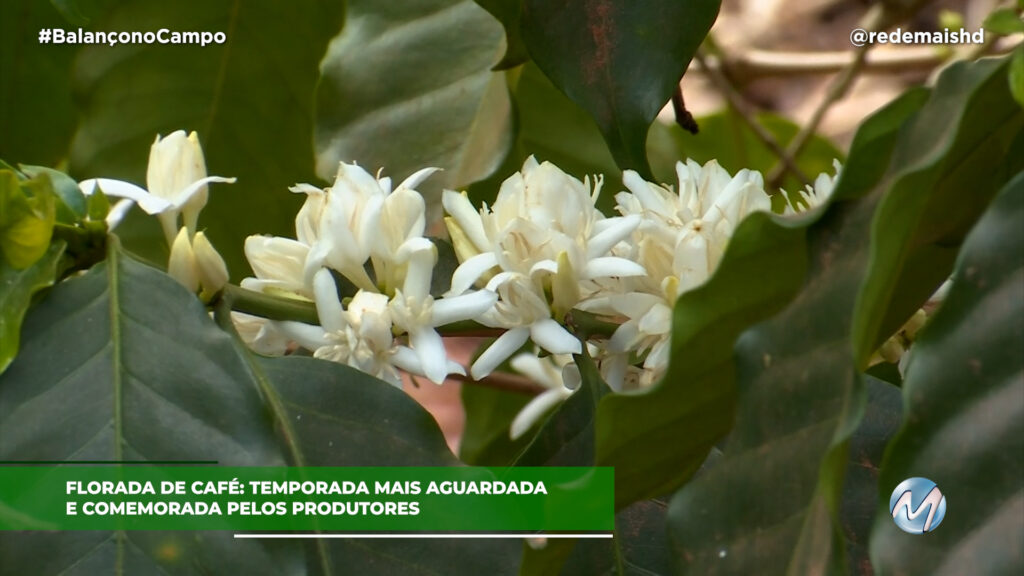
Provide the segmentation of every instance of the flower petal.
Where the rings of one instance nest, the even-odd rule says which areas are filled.
[[[596,258],[608,252],[614,246],[626,238],[640,225],[642,218],[637,214],[616,218],[610,218],[602,221],[606,227],[600,232],[591,237],[587,244],[587,258]]]
[[[408,177],[395,189],[395,192],[404,189],[414,189],[427,178],[436,172],[440,171],[442,169],[435,167],[427,167],[419,170]]]
[[[320,348],[329,344],[324,330],[319,326],[290,321],[271,321],[272,325],[283,334],[288,339],[295,342],[301,347],[311,351],[315,351]]]
[[[92,195],[98,186],[105,195],[126,198],[134,201],[148,214],[152,215],[160,213],[172,207],[171,203],[150,193],[144,189],[134,184],[118,180],[101,178],[85,180],[78,184],[84,195]]]
[[[484,252],[465,261],[457,267],[452,277],[451,286],[447,294],[455,296],[459,295],[470,289],[481,276],[486,272],[497,265],[497,257],[491,252]]]
[[[479,251],[484,251],[490,245],[482,223],[480,215],[473,206],[466,195],[449,190],[445,190],[442,196],[442,203],[446,212],[452,217],[458,226]]]
[[[173,205],[177,208],[181,208],[196,194],[205,188],[207,184],[216,182],[223,183],[235,183],[237,179],[233,177],[229,178],[214,176],[209,176],[204,178],[197,180],[175,194],[170,200]]]
[[[530,335],[534,342],[544,349],[554,354],[579,354],[582,349],[580,341],[556,321],[549,318],[536,321],[530,327]]]
[[[473,378],[478,380],[488,375],[526,343],[530,336],[530,330],[524,327],[507,330],[486,350],[481,354],[471,367],[470,373]]]
[[[590,259],[587,262],[583,271],[583,276],[588,279],[592,279],[604,277],[630,277],[646,275],[646,271],[642,265],[624,258],[607,256]]]
[[[345,326],[343,307],[338,297],[337,287],[329,269],[322,268],[314,274],[313,287],[318,317],[323,328],[328,332],[337,332],[343,330]]]
[[[430,328],[422,328],[411,332],[410,341],[423,369],[423,374],[430,380],[436,384],[442,384],[447,376],[447,356],[441,336],[434,330]]]
[[[548,390],[532,399],[516,416],[510,426],[510,439],[515,440],[522,436],[550,410],[562,402],[567,396],[568,390],[563,387]]]
[[[481,290],[470,293],[434,300],[432,310],[432,325],[436,327],[460,321],[473,319],[483,314],[492,308],[497,300],[497,293],[485,290]]]

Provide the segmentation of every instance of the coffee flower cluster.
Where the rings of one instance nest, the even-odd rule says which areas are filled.
[[[398,385],[400,370],[440,383],[450,374],[465,374],[464,367],[447,358],[438,329],[455,322],[473,321],[500,334],[469,368],[470,376],[479,380],[506,363],[547,389],[526,406],[514,423],[511,435],[520,436],[549,409],[569,396],[581,381],[572,357],[587,347],[609,385],[616,390],[649,386],[663,375],[667,367],[672,307],[680,294],[705,282],[717,266],[738,223],[750,213],[772,209],[760,174],[746,169],[733,176],[713,161],[702,166],[692,161],[677,165],[678,188],[653,183],[628,170],[624,175],[625,190],[615,195],[617,216],[608,217],[596,208],[603,179],[576,179],[550,163],[528,159],[521,170],[504,181],[493,204],[477,209],[463,192],[444,191],[445,222],[459,263],[444,294],[430,294],[438,250],[425,235],[425,202],[415,188],[434,170],[419,171],[393,189],[390,179],[372,175],[355,164],[341,164],[334,184],[328,190],[301,184],[291,190],[306,195],[306,202],[296,218],[296,238],[253,236],[246,242],[246,254],[256,276],[242,280],[243,288],[316,303],[320,326],[235,315],[240,331],[257,352],[277,355],[297,345],[317,357],[344,363]],[[576,310],[620,324],[606,337],[583,343],[565,324]],[[830,194],[835,177],[823,175],[786,210],[791,213],[821,204]]]
[[[618,391],[649,386],[664,376],[668,363],[673,308],[679,295],[704,283],[716,269],[737,226],[749,213],[772,210],[761,173],[743,169],[733,176],[716,163],[678,162],[676,186],[650,183],[631,170],[623,174],[625,189],[614,194],[616,215],[608,217],[596,208],[603,178],[577,180],[549,162],[540,163],[531,156],[520,170],[503,182],[492,206],[475,207],[464,192],[444,191],[445,222],[459,264],[450,278],[438,278],[438,246],[425,235],[428,210],[417,187],[436,170],[427,167],[394,187],[390,178],[370,174],[358,165],[342,163],[330,189],[300,183],[290,190],[306,198],[295,219],[295,237],[251,236],[244,251],[255,275],[240,282],[243,289],[315,304],[318,324],[272,320],[235,312],[234,319],[239,332],[255,351],[275,356],[302,348],[322,359],[346,364],[400,387],[400,370],[441,384],[450,374],[466,375],[466,368],[448,358],[441,334],[448,325],[471,322],[499,334],[469,368],[469,376],[479,380],[505,364],[546,388],[514,419],[512,436],[524,434],[544,413],[571,395],[581,381],[573,356],[587,350],[610,387]],[[108,194],[128,198],[159,218],[171,249],[169,272],[192,291],[209,295],[228,281],[223,261],[196,225],[210,182],[233,182],[225,178],[208,176],[196,136],[177,132],[153,143],[147,180],[148,191],[123,181],[95,180],[81,183],[88,194],[98,187]],[[823,204],[831,193],[836,177],[824,174],[789,200],[788,215]],[[606,320],[617,328],[583,343],[570,327],[575,313]],[[443,294],[431,289],[436,286],[448,286]]]

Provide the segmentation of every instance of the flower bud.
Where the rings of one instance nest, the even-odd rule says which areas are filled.
[[[222,289],[228,282],[229,276],[224,260],[202,232],[196,232],[192,245],[200,283],[205,292],[215,293]]]
[[[186,227],[194,232],[199,212],[207,203],[208,191],[205,183],[193,192],[189,192],[187,200],[178,197],[196,183],[207,177],[205,161],[197,134],[193,132],[187,136],[184,131],[179,130],[163,138],[158,135],[151,148],[147,172],[147,186],[150,193],[177,205],[180,201],[185,200],[181,207]],[[159,214],[158,217],[169,240],[173,237],[177,226],[178,210],[169,210]]]
[[[193,293],[197,292],[200,284],[198,267],[188,233],[186,229],[180,229],[172,245],[168,266],[168,274]]]

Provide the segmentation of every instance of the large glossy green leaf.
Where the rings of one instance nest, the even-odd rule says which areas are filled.
[[[511,108],[504,74],[490,71],[502,54],[502,31],[497,22],[471,0],[389,1],[349,0],[344,32],[332,41],[322,64],[323,80],[317,93],[317,173],[324,179],[333,180],[339,161],[357,162],[373,172],[380,168],[397,183],[420,168],[435,166],[445,171],[434,175],[419,188],[435,200],[442,188],[463,187],[490,174],[501,163],[511,140]]]
[[[0,375],[13,360],[18,351],[22,321],[35,293],[53,283],[58,272],[57,265],[64,250],[64,242],[54,242],[43,257],[27,268],[17,269],[0,259]]]
[[[1007,63],[1005,59],[982,61],[974,68],[955,68],[945,75],[926,111],[935,118],[946,117],[960,128],[953,132],[941,123],[915,123],[905,138],[909,145],[899,148],[892,161],[895,166],[908,167],[908,174],[893,184],[893,192],[884,198],[872,226],[872,235],[887,241],[873,243],[871,268],[858,307],[854,329],[859,362],[865,366],[872,352],[904,323],[949,275],[958,246],[1002,183],[1024,167],[1024,148],[1008,154],[1015,138],[1019,140],[1024,129],[1024,113],[1010,95],[1005,82]],[[955,113],[963,98],[963,93],[976,93],[975,102],[961,118]],[[955,157],[957,162],[935,162],[934,157]],[[1005,162],[993,162],[993,158],[1005,158]]]
[[[144,185],[149,148],[156,136],[180,129],[197,131],[203,144],[209,174],[238,177],[236,185],[214,184],[200,222],[225,258],[234,278],[247,276],[248,267],[243,257],[243,241],[248,235],[258,233],[285,235],[293,233],[293,218],[302,199],[287,190],[297,182],[315,181],[313,147],[313,107],[320,62],[328,42],[341,28],[343,3],[330,0],[301,0],[293,2],[222,0],[189,0],[170,2],[124,0],[92,19],[92,29],[120,31],[199,30],[224,33],[228,39],[224,45],[128,45],[83,47],[75,64],[75,89],[81,97],[82,122],[72,144],[71,159],[72,176],[120,178]],[[129,218],[118,231],[129,248],[159,262],[165,261],[166,248],[159,228],[151,218]]]
[[[650,0],[640,3],[623,0],[583,0],[575,2],[553,2],[546,0],[522,0],[522,35],[531,57],[558,88],[594,118],[619,166],[637,170],[646,176],[650,175],[645,149],[649,126],[675,90],[693,55],[717,17],[720,0]]]
[[[686,573],[709,574],[756,573],[765,574],[827,573],[843,569],[842,536],[836,529],[849,438],[861,419],[866,395],[856,366],[861,350],[852,333],[861,283],[875,263],[869,256],[883,250],[901,251],[916,220],[909,219],[873,237],[870,251],[866,236],[883,196],[908,193],[908,182],[923,181],[926,174],[946,172],[965,162],[975,147],[985,146],[989,140],[975,140],[975,126],[963,128],[965,118],[985,123],[980,132],[1000,142],[999,128],[1007,118],[976,114],[990,104],[990,78],[1001,66],[983,62],[955,64],[943,75],[930,99],[896,138],[891,171],[867,191],[861,175],[839,180],[836,195],[847,201],[834,203],[824,217],[809,228],[807,238],[808,274],[801,293],[778,315],[743,334],[736,345],[736,379],[738,394],[736,425],[725,446],[723,458],[703,476],[683,488],[673,499],[670,510],[670,524],[680,565]],[[961,221],[959,214],[930,213],[935,228]],[[928,134],[942,146],[917,140],[924,125],[942,128]],[[988,156],[992,170],[1003,154]]]
[[[1024,303],[1024,177],[1022,172],[1007,185],[968,237],[957,263],[951,289],[944,303],[913,346],[904,384],[906,415],[903,427],[888,449],[882,466],[879,498],[871,540],[871,556],[879,575],[928,574],[947,576],[957,574],[988,575],[1021,573],[1024,569],[1020,543],[1024,537],[1024,369],[1024,332],[1021,321]],[[888,505],[890,492],[907,477],[927,477],[936,483],[947,500],[948,511],[940,526],[923,536],[904,533],[894,525]]]
[[[461,398],[466,417],[465,426],[460,443],[459,455],[461,460],[471,465],[484,466],[504,466],[510,464],[531,439],[528,435],[513,441],[510,437],[510,426],[516,415],[530,401],[530,396],[489,387],[466,384],[461,388]]]
[[[25,319],[21,353],[0,379],[0,460],[213,460],[225,465],[282,464],[272,428],[260,424],[263,409],[259,396],[229,338],[213,325],[197,300],[165,275],[127,259],[113,249],[107,262],[81,277],[60,284]],[[62,532],[58,533],[0,534],[0,550],[5,570],[26,574],[155,573],[162,564],[166,569],[186,573],[222,571],[229,566],[225,548],[231,546],[238,570],[269,574],[284,569],[289,557],[277,557],[271,549],[246,542],[237,547],[228,535],[199,533],[195,539],[170,533]]]
[[[34,0],[17,0],[4,3],[0,20],[0,135],[0,156],[13,163],[55,165],[65,158],[76,121],[76,115],[70,88],[70,70],[77,46],[40,43],[41,30],[66,27],[66,23],[51,3]]]
[[[747,219],[737,230],[715,275],[702,287],[681,296],[675,307],[671,362],[666,377],[651,390],[642,394],[609,396],[599,406],[598,433],[598,462],[618,468],[617,503],[621,507],[637,500],[667,493],[692,477],[710,450],[732,427],[735,399],[732,347],[740,333],[754,323],[771,315],[792,298],[802,281],[806,267],[805,222],[779,226],[780,220],[761,214]],[[899,126],[920,107],[924,94],[914,91],[874,115],[860,128],[851,148],[850,163],[859,169],[844,173],[844,186],[838,192],[849,190],[852,197],[864,192],[881,176],[881,170],[860,169],[864,156],[885,164]],[[749,289],[754,282],[758,290]]]
[[[522,0],[474,0],[478,4],[494,16],[497,20],[501,22],[505,30],[506,44],[505,54],[500,62],[496,65],[494,69],[507,69],[528,61],[529,57],[525,44],[522,38],[520,22],[522,13]]]
[[[886,446],[899,429],[903,417],[901,389],[889,383],[869,376],[864,378],[867,395],[863,417],[858,427],[850,437],[847,461],[847,471],[844,481],[839,518],[846,549],[847,563],[847,574],[859,576],[870,576],[873,572],[868,552],[869,536],[879,498],[879,471]]]
[[[82,276],[60,283],[26,318],[22,351],[0,381],[0,460],[212,460],[224,465],[458,465],[431,416],[400,390],[348,367],[307,358],[260,358],[250,354],[238,340],[217,327],[197,299],[165,274],[132,260],[112,248],[107,261]],[[148,573],[345,574],[353,567],[365,567],[358,573],[373,573],[377,566],[411,573],[471,573],[493,560],[514,573],[520,546],[515,541],[424,541],[420,543],[340,541],[311,546],[235,539],[221,533],[63,532],[48,534],[0,534],[0,550],[5,570],[26,574],[65,574]]]

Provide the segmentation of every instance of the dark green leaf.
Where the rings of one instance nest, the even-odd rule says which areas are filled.
[[[528,61],[529,57],[521,34],[522,0],[475,0],[478,4],[494,16],[504,26],[506,39],[506,49],[504,57],[495,67],[496,70],[508,69]]]
[[[297,182],[314,181],[313,140],[313,104],[320,63],[328,42],[341,27],[343,3],[326,0],[302,0],[295,2],[244,2],[232,0],[188,0],[173,2],[126,1],[93,18],[93,29],[118,31],[199,30],[224,33],[228,39],[224,45],[128,45],[83,47],[75,65],[76,91],[81,95],[83,118],[71,150],[71,174],[78,180],[89,177],[117,178],[144,185],[149,148],[155,137],[180,129],[197,131],[203,144],[209,174],[239,178],[235,185],[213,184],[200,224],[224,257],[234,278],[245,277],[248,267],[243,256],[243,239],[254,233],[290,235],[301,198],[287,190]],[[166,262],[166,246],[160,229],[152,217],[140,217],[137,210],[117,231],[128,247],[154,261]]]
[[[1024,45],[1019,45],[1014,51],[1011,61],[1008,79],[1011,93],[1016,101],[1020,106],[1024,107]]]
[[[528,395],[482,386],[464,384],[461,389],[461,397],[466,416],[465,426],[460,443],[460,459],[470,465],[485,466],[503,466],[511,464],[531,439],[528,434],[517,440],[511,440],[509,434],[510,426],[516,415],[531,400]]]
[[[597,404],[610,390],[599,374],[596,366],[584,348],[584,354],[573,356],[580,371],[582,382],[579,389],[546,418],[540,429],[515,461],[516,466],[594,466],[595,457],[594,422]],[[523,576],[559,574],[562,566],[577,543],[575,539],[556,539],[548,542],[544,548],[536,549],[525,546],[520,572]]]
[[[57,221],[68,224],[72,224],[77,222],[87,215],[86,199],[77,183],[67,175],[57,170],[40,166],[35,166],[20,164],[19,170],[31,178],[35,178],[40,174],[46,174],[52,183],[54,191],[60,200],[57,205]]]
[[[879,574],[992,575],[1024,572],[1024,561],[1019,544],[1024,537],[1024,429],[1024,334],[1020,320],[1024,312],[1024,252],[1024,172],[1007,185],[965,241],[947,299],[912,348],[904,388],[907,415],[902,429],[888,448],[882,466],[878,506],[871,539],[871,557]],[[935,482],[948,501],[948,512],[940,526],[923,536],[904,533],[895,526],[888,505],[890,492],[907,477],[925,477]]]
[[[755,214],[739,226],[715,275],[702,287],[681,296],[674,309],[672,358],[665,378],[647,393],[606,397],[599,408],[598,429],[598,463],[617,467],[617,505],[621,507],[635,501],[668,493],[690,478],[705,460],[708,452],[732,427],[735,398],[732,346],[739,334],[754,323],[771,315],[792,298],[802,281],[806,266],[805,219],[801,226],[781,225],[767,214]],[[885,163],[892,146],[885,143],[893,138],[903,121],[921,106],[920,92],[909,94],[877,113],[862,126],[854,140],[849,164],[859,166],[864,155]],[[880,178],[882,170],[845,171],[838,194],[861,195],[875,183],[865,178]]]
[[[583,0],[576,2],[553,2],[546,0],[523,0],[522,35],[531,57],[558,88],[594,118],[620,168],[638,170],[643,176],[651,177],[645,152],[648,127],[671,96],[695,52],[717,17],[720,0],[650,0],[639,4],[625,0]]]
[[[214,326],[198,301],[171,279],[112,251],[107,261],[85,275],[60,284],[25,320],[21,353],[0,379],[0,460],[215,460],[225,465],[282,464],[271,427],[261,424],[261,400],[229,338]],[[58,532],[0,535],[0,550],[6,570],[26,574],[55,574],[67,569],[77,573],[153,573],[163,569],[182,573],[221,572],[230,566],[247,573],[266,574],[282,571],[287,560],[258,544],[232,542],[230,534],[208,533],[182,536],[175,533]]]
[[[27,268],[18,270],[14,268],[4,261],[0,259],[0,375],[17,355],[22,321],[35,293],[53,283],[57,274],[57,266],[64,249],[63,242],[55,242],[41,258]]]
[[[129,259],[112,247],[107,260],[84,275],[59,284],[26,319],[22,352],[0,379],[0,460],[216,460],[222,465],[457,465],[432,417],[404,393],[387,384],[345,366],[307,358],[257,358],[213,323],[200,302],[165,274]],[[477,573],[491,561],[514,573],[520,546],[510,539],[481,544],[469,541],[340,541],[304,548],[298,544],[233,540],[228,533],[63,532],[50,534],[0,534],[0,552],[6,569],[25,574],[58,573],[73,566],[71,573],[190,574],[372,573],[378,570],[436,574]]]
[[[891,165],[907,173],[894,181],[890,193],[882,200],[872,227],[872,262],[854,321],[854,341],[859,365],[864,367],[873,351],[910,318],[949,275],[958,245],[1000,186],[1024,166],[1024,157],[1007,152],[1024,127],[1024,110],[1013,101],[1005,82],[1007,59],[981,61],[974,67],[957,66],[942,75],[933,96],[921,113],[934,121],[912,123],[897,144]],[[994,162],[993,158],[1005,158],[1006,162]],[[964,103],[970,99],[970,106],[964,111]]]
[[[55,165],[65,158],[76,121],[76,115],[70,87],[72,61],[77,51],[77,46],[65,44],[49,44],[40,42],[41,31],[65,27],[66,22],[50,2],[34,0],[18,0],[4,3],[3,15],[0,19],[0,135],[0,155],[13,163],[22,162],[32,164]]]
[[[865,377],[867,396],[863,417],[857,429],[850,437],[847,470],[840,509],[840,521],[846,546],[848,574],[858,576],[870,576],[873,572],[868,554],[869,535],[879,499],[879,470],[886,445],[898,430],[902,422],[902,402],[900,389],[886,382],[870,377]]]
[[[666,504],[660,501],[649,500],[636,503],[616,514],[615,538],[611,540],[596,539],[580,540],[569,554],[561,571],[552,573],[570,576],[652,576],[670,574],[672,563],[668,538],[665,532]],[[548,545],[557,544],[549,541]]]
[[[902,129],[893,152],[892,171],[871,188],[861,174],[847,180],[844,172],[835,195],[849,201],[832,203],[831,209],[807,231],[809,270],[802,292],[780,314],[743,334],[736,346],[738,404],[735,427],[726,444],[722,459],[704,475],[687,485],[671,500],[670,524],[679,562],[685,572],[703,574],[738,573],[783,574],[831,573],[842,569],[842,535],[836,529],[850,436],[859,423],[867,396],[856,367],[860,349],[852,325],[868,290],[860,284],[877,265],[873,254],[903,251],[918,221],[910,218],[873,237],[870,251],[864,232],[878,226],[875,217],[879,203],[895,197],[908,182],[928,183],[931,172],[946,173],[972,156],[968,144],[983,148],[989,143],[975,139],[975,127],[961,129],[963,118],[978,118],[977,111],[991,105],[990,83],[998,62],[958,63],[947,70],[927,103]],[[964,222],[959,212],[929,212],[927,226],[941,230]],[[1008,119],[995,113],[981,129],[999,142],[999,125]],[[896,127],[890,122],[874,126],[883,135]],[[988,156],[993,172],[1004,154]],[[855,164],[856,149],[851,153],[850,164]],[[928,141],[917,139],[926,132]]]
[[[440,189],[463,187],[490,174],[502,161],[511,139],[510,105],[504,74],[489,71],[500,56],[502,34],[498,23],[471,0],[390,1],[352,0],[347,5],[347,22],[343,33],[332,41],[322,64],[324,77],[317,94],[317,173],[324,179],[333,180],[339,161],[358,163],[374,173],[379,167],[397,183],[419,169],[433,166],[445,170],[430,177],[420,188],[432,201],[439,198]]]

